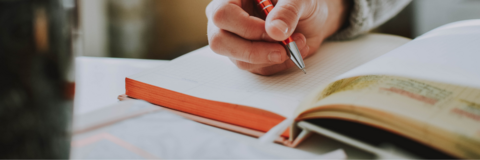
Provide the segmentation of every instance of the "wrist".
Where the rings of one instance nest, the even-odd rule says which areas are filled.
[[[323,37],[325,39],[329,37],[338,31],[349,26],[349,22],[348,20],[352,6],[353,2],[352,0],[327,0],[325,1],[327,8],[328,6],[328,16],[326,21],[325,22],[325,28],[327,29]]]

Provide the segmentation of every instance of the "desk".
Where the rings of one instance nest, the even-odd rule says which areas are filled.
[[[296,148],[291,148],[276,144],[259,144],[255,138],[190,121],[162,110],[152,110],[152,112],[130,119],[113,124],[112,127],[108,126],[79,134],[74,135],[72,139],[72,149],[71,158],[75,159],[90,158],[109,158],[113,159],[126,158],[158,158],[162,159],[195,158],[209,159],[216,158],[256,159],[261,158],[316,159],[319,155],[333,151],[340,148],[345,151],[349,159],[372,159],[372,155],[336,141],[319,135],[314,135],[306,140]],[[105,110],[119,108],[128,108],[133,113],[135,108],[157,108],[151,104],[136,102],[118,102],[117,96],[125,92],[125,77],[136,73],[169,62],[162,60],[148,60],[113,58],[77,57],[76,62],[76,84],[77,84],[74,109],[75,113],[76,124],[80,121],[85,121],[85,115],[95,115],[109,114]],[[78,130],[78,125],[74,125],[74,130]]]

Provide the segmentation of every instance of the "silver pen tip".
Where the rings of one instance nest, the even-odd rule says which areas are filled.
[[[306,71],[306,69],[302,68],[304,69],[300,69],[305,73],[303,74],[307,74]]]

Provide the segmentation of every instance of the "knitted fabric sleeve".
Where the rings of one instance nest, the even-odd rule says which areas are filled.
[[[328,39],[335,40],[343,40],[353,38],[362,34],[366,33],[372,29],[377,27],[385,22],[400,12],[411,0],[353,0],[353,4],[351,10],[350,16],[347,20],[347,27],[344,28],[338,31]]]

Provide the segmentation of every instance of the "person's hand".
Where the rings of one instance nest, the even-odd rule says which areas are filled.
[[[262,75],[270,75],[287,69],[295,65],[289,58],[284,47],[277,41],[282,41],[292,36],[304,58],[315,52],[323,41],[325,39],[337,31],[342,25],[345,20],[348,6],[347,0],[271,0],[275,5],[274,9],[269,13],[266,20],[259,19],[260,12],[256,5],[255,0],[214,0],[206,7],[206,13],[208,20],[208,39],[211,49],[218,54],[227,56],[236,64],[238,68]]]

